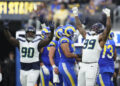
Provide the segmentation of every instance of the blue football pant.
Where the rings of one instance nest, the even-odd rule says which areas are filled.
[[[63,78],[64,86],[77,86],[77,77],[74,70],[74,65],[66,62],[66,63],[63,62],[62,64],[60,61],[59,65],[59,69],[60,73],[61,74]]]
[[[45,75],[42,69],[41,73],[40,71],[40,76],[41,86],[49,86],[49,82],[50,82],[55,86],[63,86],[62,76],[61,75],[59,76],[60,82],[61,83],[57,83],[53,84],[53,70],[51,66],[45,66],[49,69],[50,75]]]
[[[113,75],[113,73],[106,72],[106,73],[99,74],[97,78],[97,84],[100,86],[114,86],[113,81],[111,81],[111,79]]]

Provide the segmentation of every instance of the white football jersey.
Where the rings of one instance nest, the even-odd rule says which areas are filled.
[[[39,61],[39,57],[38,44],[41,40],[41,38],[40,37],[36,37],[33,41],[29,42],[24,38],[20,37],[21,38],[18,38],[20,45],[19,44],[20,56],[20,62],[24,63],[28,63],[37,62]]]
[[[99,41],[99,35],[96,35],[92,36],[94,35],[89,36],[91,35],[86,35],[86,38],[83,43],[84,45],[83,44],[83,49],[82,53],[83,51],[82,58],[82,62],[98,62],[100,55],[100,53],[102,49],[100,46]]]

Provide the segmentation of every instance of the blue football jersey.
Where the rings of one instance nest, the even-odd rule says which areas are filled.
[[[69,58],[65,56],[62,50],[61,45],[61,44],[65,43],[69,43],[69,48],[71,53],[75,53],[75,51],[74,42],[69,38],[65,37],[61,37],[59,41],[59,51],[61,59],[60,61],[65,62],[69,62],[74,64],[75,62],[75,58]]]
[[[113,58],[115,50],[115,44],[114,40],[107,40],[106,44],[104,46],[103,50],[101,52],[99,61],[100,73],[109,72],[114,73],[114,58]]]
[[[46,65],[50,65],[49,66],[51,65],[49,59],[49,45],[45,47],[44,47],[43,51],[41,55],[42,62]]]
[[[56,50],[55,51],[54,60],[56,65],[58,66],[60,59],[60,55],[58,47],[60,47],[58,45],[58,41],[56,40],[52,40],[54,41],[51,41],[49,45],[50,47],[53,46],[54,46]]]

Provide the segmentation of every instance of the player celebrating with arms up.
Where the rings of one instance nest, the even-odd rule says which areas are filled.
[[[110,10],[106,8],[104,9],[103,10],[104,14],[105,13],[107,17],[106,25],[106,29],[104,29],[104,25],[100,24],[102,23],[97,23],[93,25],[91,29],[92,33],[91,35],[87,35],[87,34],[84,28],[83,28],[78,16],[78,9],[79,8],[75,7],[71,10],[73,10],[73,13],[75,17],[76,22],[76,26],[80,33],[83,37],[84,39],[84,43],[82,57],[82,63],[80,65],[80,69],[78,75],[78,86],[93,86],[95,85],[98,68],[98,60],[100,56],[100,53],[105,44],[111,29],[111,23],[110,14]]]
[[[20,60],[21,66],[20,75],[20,79],[22,86],[34,86],[38,78],[39,74],[40,67],[39,54],[39,48],[41,48],[49,44],[53,37],[54,31],[54,26],[52,22],[50,23],[49,24],[51,32],[51,35],[47,38],[43,40],[39,39],[41,38],[36,37],[36,29],[32,26],[27,26],[26,31],[25,29],[26,34],[25,32],[25,38],[21,37],[19,39],[15,39],[11,34],[8,29],[9,29],[9,28],[7,23],[4,23],[4,33],[6,37],[10,43],[17,47],[19,47],[20,53]]]
[[[112,77],[114,72],[114,62],[116,59],[117,55],[115,47],[116,47],[115,44],[114,39],[113,41],[114,34],[115,33],[111,32],[105,45],[104,46],[104,47],[100,55],[99,64],[99,70],[100,68],[99,72],[99,76],[97,80],[98,85],[101,86],[113,86],[113,82],[111,80]]]

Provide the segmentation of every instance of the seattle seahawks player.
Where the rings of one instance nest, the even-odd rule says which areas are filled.
[[[51,76],[52,72],[52,68],[50,64],[49,57],[49,45],[46,46],[40,49],[40,53],[41,53],[40,57],[42,61],[40,72],[40,74],[41,86],[49,86],[49,81],[52,81],[52,74]],[[44,39],[45,39],[49,36],[51,32],[49,27],[44,27],[42,31],[41,32],[43,40]]]
[[[58,46],[59,44],[58,43],[59,39],[63,36],[63,28],[62,30],[63,26],[59,26],[59,28],[58,26],[55,32],[55,40],[51,41],[49,45],[50,46],[49,51],[49,56],[50,62],[52,66],[53,70],[52,69],[53,73],[53,83],[57,84],[55,85],[58,86],[63,86],[63,82],[61,74],[59,72],[58,67],[60,59],[59,51]]]
[[[51,34],[49,37],[43,40],[41,40],[41,38],[36,37],[36,29],[32,26],[27,26],[26,31],[25,29],[26,34],[25,32],[25,38],[19,37],[21,38],[16,39],[12,36],[8,29],[10,28],[5,24],[4,27],[4,33],[6,37],[10,43],[17,47],[19,47],[20,55],[21,70],[20,71],[20,79],[22,86],[34,86],[36,82],[39,75],[40,66],[39,55],[39,51],[38,49],[43,47],[49,44],[53,37],[54,31],[54,26],[52,22],[48,25],[50,26]]]
[[[104,10],[103,8],[103,13],[105,13],[107,17],[106,25],[106,29],[105,30],[103,25],[98,23],[99,24],[95,24],[93,25],[91,30],[92,34],[93,35],[87,35],[85,29],[83,28],[78,16],[78,9],[79,8],[75,7],[71,10],[73,10],[73,13],[75,17],[76,22],[76,26],[79,31],[79,33],[83,36],[84,40],[84,43],[82,57],[82,63],[80,65],[80,69],[78,75],[78,86],[94,86],[96,82],[96,77],[98,69],[98,60],[100,56],[100,53],[105,44],[111,29],[111,24],[110,13],[110,9],[105,8]]]
[[[100,58],[98,64],[99,62],[99,69],[100,67],[99,74],[99,75],[97,79],[97,82],[99,86],[113,86],[113,82],[111,80],[112,77],[114,72],[114,62],[116,59],[117,53],[116,55],[115,43],[113,39],[114,35],[114,34],[115,33],[111,32],[105,45],[104,44],[104,49],[103,47],[102,51],[100,55]]]
[[[79,59],[79,57],[76,53],[75,55],[75,50],[74,43],[72,39],[73,35],[74,37],[75,27],[71,25],[65,25],[63,28],[63,32],[64,36],[60,38],[59,43],[59,51],[60,51],[59,53],[61,58],[59,64],[59,68],[58,66],[59,71],[63,78],[64,86],[77,86],[77,77],[74,69],[75,65],[76,58],[78,61]]]

